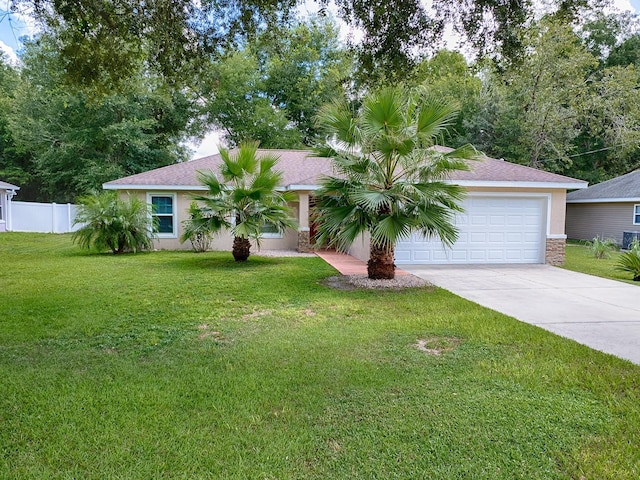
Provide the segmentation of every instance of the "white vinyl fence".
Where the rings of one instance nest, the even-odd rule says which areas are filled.
[[[67,233],[79,229],[81,225],[73,226],[76,213],[77,206],[69,204],[44,203],[11,201],[11,214],[10,223],[6,229],[17,232]]]

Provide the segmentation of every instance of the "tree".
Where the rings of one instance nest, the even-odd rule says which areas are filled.
[[[370,257],[368,263],[368,277],[374,279],[394,279],[394,243],[418,230],[427,237],[437,236],[447,245],[453,245],[458,233],[453,223],[455,212],[462,211],[459,203],[463,196],[462,187],[444,181],[453,170],[468,169],[465,159],[475,158],[476,151],[469,145],[446,153],[435,147],[435,142],[455,120],[456,110],[448,104],[421,95],[419,90],[408,93],[396,88],[388,88],[365,98],[361,111],[355,113],[347,102],[334,102],[320,110],[319,120],[329,140],[317,151],[321,155],[332,157],[339,176],[325,178],[321,183],[317,208],[319,243],[327,243],[344,251],[364,232],[370,233]]]
[[[105,191],[100,193],[81,198],[74,224],[82,224],[81,228],[73,233],[72,238],[73,242],[79,244],[81,248],[92,249],[99,251],[109,250],[114,254],[119,254],[151,249],[153,245],[154,226],[150,210],[146,203],[137,198],[130,198],[128,202],[118,198],[115,191]]]
[[[128,93],[105,93],[101,98],[92,98],[79,89],[70,91],[62,84],[59,53],[56,44],[56,39],[45,35],[36,41],[27,43],[23,57],[22,80],[15,92],[9,122],[9,128],[17,149],[31,156],[30,174],[39,180],[46,201],[69,202],[80,196],[101,188],[102,182],[167,165],[186,158],[186,149],[180,144],[192,128],[194,115],[193,100],[188,93],[168,88],[159,78],[146,74],[143,65],[138,65],[139,71],[128,79]]]
[[[230,54],[221,60],[209,66],[203,85],[202,95],[205,99],[204,112],[208,123],[224,131],[224,139],[231,147],[250,140],[258,141],[266,148],[293,148],[301,146],[302,139],[299,131],[291,126],[284,112],[273,107],[270,100],[264,93],[257,59],[250,51],[238,51]]]
[[[474,116],[478,107],[482,83],[461,53],[448,50],[440,50],[433,57],[418,64],[413,73],[409,83],[415,85],[422,85],[431,97],[440,98],[446,102],[456,106],[459,112],[455,122],[445,133],[444,143],[451,146],[460,146],[469,142],[465,123]]]
[[[20,186],[20,199],[35,197],[38,201],[37,194],[40,189],[40,184],[34,174],[33,159],[31,154],[20,149],[10,128],[10,122],[14,115],[13,108],[16,94],[20,90],[21,80],[19,70],[7,62],[5,57],[0,51],[0,179]]]
[[[255,34],[287,23],[300,0],[256,0],[234,1],[210,0],[119,0],[107,1],[11,0],[14,9],[26,4],[48,30],[56,32],[62,55],[66,83],[70,85],[92,84],[98,92],[105,86],[122,90],[140,58],[156,73],[171,83],[187,84],[199,70],[202,63],[252,38]],[[402,79],[415,63],[416,54],[440,48],[446,25],[454,25],[457,32],[465,36],[479,55],[489,54],[500,60],[517,60],[523,52],[521,33],[534,19],[539,2],[531,0],[471,0],[460,2],[441,0],[426,2],[419,0],[336,0],[338,14],[347,24],[360,31],[362,39],[356,47],[361,67],[359,77],[364,83],[382,78],[390,82]],[[583,15],[584,10],[600,8],[611,0],[552,0],[546,3],[555,17],[567,23]],[[325,13],[329,0],[316,0]]]
[[[585,119],[584,114],[590,87],[587,79],[598,65],[598,60],[586,50],[579,38],[570,27],[550,19],[545,19],[538,25],[532,27],[527,36],[527,53],[520,64],[502,72],[492,68],[485,69],[481,75],[486,85],[482,96],[485,106],[479,109],[480,113],[491,117],[472,121],[476,127],[471,139],[494,156],[507,158],[515,162],[560,173],[565,171],[572,164],[569,155],[575,154],[576,140],[580,134]],[[470,124],[469,131],[474,129]]]
[[[214,60],[205,69],[201,77],[201,93],[205,103],[204,111],[208,122],[225,131],[225,140],[233,146],[248,140],[259,141],[262,148],[297,148],[312,144],[317,133],[313,118],[318,108],[323,104],[343,94],[344,90],[343,84],[351,71],[351,58],[338,42],[338,31],[334,21],[327,18],[314,18],[304,22],[297,22],[286,28],[266,32],[240,49],[229,53],[219,60]]]
[[[220,154],[223,162],[220,168],[221,182],[213,172],[201,172],[200,180],[208,189],[208,194],[196,197],[201,204],[201,214],[192,217],[191,222],[194,230],[216,233],[224,229],[229,229],[234,238],[232,253],[236,261],[246,261],[250,254],[251,240],[256,241],[259,247],[261,234],[266,226],[280,233],[294,226],[294,221],[289,214],[287,202],[293,199],[287,192],[280,192],[277,188],[281,181],[281,173],[272,169],[277,165],[278,157],[273,155],[263,155],[258,158],[257,149],[257,142],[242,144],[235,154],[226,149],[221,149]]]

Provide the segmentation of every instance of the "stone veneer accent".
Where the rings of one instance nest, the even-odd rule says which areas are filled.
[[[563,265],[565,261],[565,253],[566,239],[562,238],[548,238],[546,240],[545,263],[551,265]]]
[[[298,240],[297,251],[303,253],[307,253],[311,252],[310,230],[299,230],[298,233]]]

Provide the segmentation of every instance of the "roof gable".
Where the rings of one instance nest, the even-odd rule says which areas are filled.
[[[583,181],[488,157],[483,157],[478,161],[470,161],[470,171],[454,171],[448,180],[465,185],[488,186],[499,184],[503,186],[516,186],[525,184],[529,186],[543,186],[559,188],[585,188],[587,184]],[[162,167],[157,169],[107,182],[103,186],[108,189],[161,189],[194,190],[204,189],[198,178],[198,171],[213,171],[217,173],[222,160],[219,154]],[[291,189],[298,189],[302,187],[312,188],[317,186],[321,177],[335,174],[330,158],[312,157],[312,152],[303,150],[258,150],[258,156],[269,153],[277,155],[280,159],[275,168],[283,173],[282,186]],[[438,150],[445,153],[454,150],[447,147],[437,146]]]
[[[572,203],[587,202],[594,202],[606,200],[615,201],[631,201],[640,199],[640,170],[635,171],[592,186],[584,190],[576,191],[572,192],[567,195],[567,201]]]

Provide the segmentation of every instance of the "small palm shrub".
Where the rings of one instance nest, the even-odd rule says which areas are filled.
[[[127,201],[120,200],[115,191],[107,191],[81,198],[74,224],[84,224],[81,228],[73,233],[72,240],[82,248],[91,249],[98,251],[110,250],[113,254],[119,254],[127,252],[134,252],[151,249],[153,245],[154,225],[149,206],[138,198],[132,198]]]
[[[183,221],[184,232],[180,239],[182,243],[188,240],[191,242],[192,248],[195,252],[206,252],[210,247],[212,236],[208,225],[205,221],[205,216],[202,211],[198,206],[196,202],[191,202],[189,210],[189,219]]]
[[[616,270],[631,273],[634,281],[640,281],[640,246],[635,249],[633,247],[628,251],[620,255],[616,264],[615,268]]]
[[[614,239],[608,238],[601,239],[600,237],[594,237],[593,240],[588,243],[590,250],[595,258],[601,259],[610,258],[611,252],[617,250],[617,245]]]

